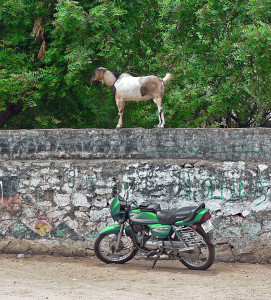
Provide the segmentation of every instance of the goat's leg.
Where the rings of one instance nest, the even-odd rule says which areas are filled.
[[[159,128],[163,128],[165,123],[164,115],[164,111],[162,105],[162,99],[160,98],[155,98],[157,99],[153,99],[153,100],[157,106],[158,112],[159,125],[158,126]]]
[[[160,127],[160,128],[164,128],[165,123],[164,112],[163,108],[161,105],[158,109],[158,110],[160,117],[161,122]]]
[[[122,128],[122,122],[124,110],[125,102],[126,101],[120,100],[115,101],[117,102],[117,106],[119,111],[119,119],[118,123],[116,127],[117,129]]]

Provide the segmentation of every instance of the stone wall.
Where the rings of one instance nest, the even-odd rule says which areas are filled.
[[[271,176],[271,146],[269,129],[162,129],[82,130],[60,129],[61,130],[0,131],[0,250],[5,253],[39,253],[69,255],[88,255],[93,247],[93,241],[98,231],[112,222],[109,213],[109,205],[115,194],[123,194],[125,184],[135,180],[136,188],[129,198],[139,201],[147,199],[161,204],[162,208],[180,207],[203,202],[211,209],[217,243],[217,258],[224,261],[228,260],[266,263],[271,262],[271,220],[270,216],[271,204],[270,198]]]

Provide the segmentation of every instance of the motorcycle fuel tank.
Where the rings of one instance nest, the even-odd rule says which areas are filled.
[[[135,224],[158,224],[157,215],[151,212],[143,212],[139,209],[136,209],[129,212],[129,217],[131,221]]]

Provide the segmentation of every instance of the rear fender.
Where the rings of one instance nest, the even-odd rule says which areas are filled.
[[[213,230],[212,230],[207,233],[206,234],[202,227],[200,224],[198,227],[198,231],[199,231],[205,236],[207,240],[210,244],[215,246],[217,243],[213,236]]]

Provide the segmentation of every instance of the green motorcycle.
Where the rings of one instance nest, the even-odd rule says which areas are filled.
[[[213,237],[213,226],[210,220],[212,216],[204,203],[198,206],[190,206],[172,210],[161,210],[160,204],[144,202],[138,205],[135,201],[129,204],[127,200],[129,187],[126,193],[126,198],[116,196],[110,205],[110,210],[113,220],[118,222],[118,224],[111,225],[100,232],[94,243],[94,250],[97,257],[103,262],[121,264],[131,260],[139,250],[145,254],[147,258],[155,257],[152,269],[161,255],[168,255],[170,259],[177,259],[187,267],[194,270],[206,270],[213,264],[215,257],[215,245]]]

